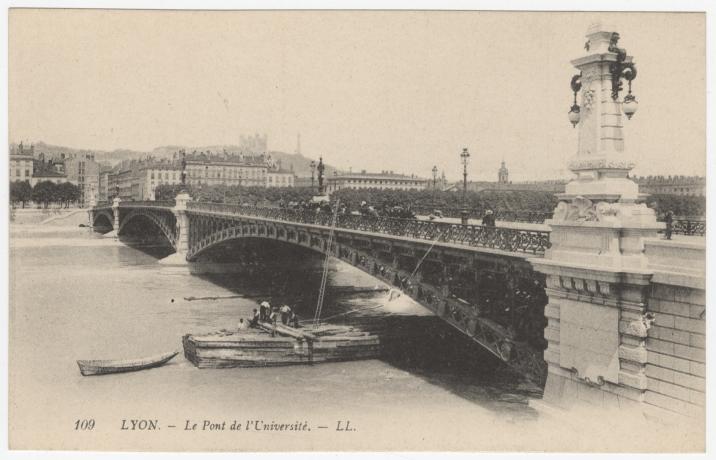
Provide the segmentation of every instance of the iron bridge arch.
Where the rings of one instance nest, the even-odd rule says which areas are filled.
[[[120,224],[116,234],[121,235],[127,224],[135,218],[141,216],[145,217],[158,227],[162,233],[168,240],[172,247],[176,249],[176,243],[178,232],[176,219],[172,211],[159,208],[146,208],[141,207],[128,210],[120,207]]]
[[[280,241],[312,250],[322,254],[328,253],[340,260],[356,267],[382,281],[401,289],[403,293],[433,312],[519,372],[542,382],[547,373],[542,351],[546,348],[544,308],[547,302],[543,275],[534,271],[527,259],[531,255],[481,248],[460,247],[427,239],[421,240],[402,238],[387,234],[340,228],[335,228],[334,244],[328,245],[330,227],[254,216],[203,210],[198,202],[193,207],[186,211],[189,226],[187,260],[192,261],[209,249],[225,242],[245,238],[256,238]]]

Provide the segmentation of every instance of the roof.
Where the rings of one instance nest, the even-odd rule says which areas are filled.
[[[59,177],[66,178],[66,174],[60,173],[56,171],[52,170],[43,170],[39,171],[35,171],[33,174],[33,178],[44,177],[54,177],[61,178]]]
[[[428,179],[417,177],[419,176],[409,176],[404,174],[386,173],[349,173],[347,174],[340,174],[328,177],[329,180],[342,179],[376,179],[391,180],[414,181],[427,181]]]

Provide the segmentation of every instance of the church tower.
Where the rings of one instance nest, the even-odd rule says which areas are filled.
[[[501,166],[498,171],[498,184],[503,185],[508,184],[508,179],[509,173],[507,168],[506,167],[504,159],[501,163]]]

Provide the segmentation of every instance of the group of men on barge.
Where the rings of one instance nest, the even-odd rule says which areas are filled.
[[[252,317],[246,324],[242,319],[239,325],[239,329],[246,329],[250,327],[255,328],[259,327],[259,322],[268,322],[275,326],[280,318],[281,324],[295,328],[301,327],[298,316],[289,305],[283,304],[281,307],[273,306],[265,300],[259,303],[259,309],[254,308]]]

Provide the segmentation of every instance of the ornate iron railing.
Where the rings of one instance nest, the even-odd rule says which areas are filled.
[[[706,220],[686,220],[681,219],[672,221],[672,234],[679,234],[691,236],[705,236],[706,230]]]
[[[503,250],[511,252],[519,252],[541,254],[550,246],[548,231],[542,231],[472,225],[465,225],[397,218],[360,216],[347,214],[338,216],[337,228],[354,230],[427,240],[435,240],[446,243]],[[286,209],[198,202],[188,202],[187,210],[278,220],[295,223],[327,226],[331,226],[331,215],[327,212],[305,211]]]
[[[513,222],[536,223],[544,223],[545,220],[552,218],[553,212],[544,212],[524,210],[493,210],[496,220]],[[460,218],[462,215],[462,208],[442,208],[438,206],[411,206],[412,211],[419,215],[429,215],[439,210],[444,217],[453,218]],[[487,209],[468,209],[468,218],[473,219],[481,219],[484,215]]]
[[[122,207],[150,207],[171,208],[175,206],[175,201],[120,201],[119,206]]]

